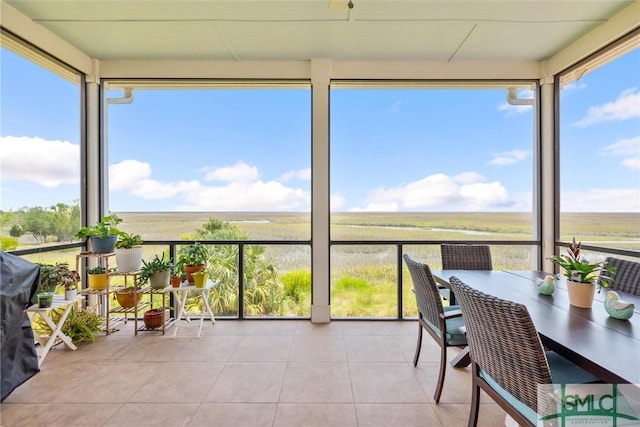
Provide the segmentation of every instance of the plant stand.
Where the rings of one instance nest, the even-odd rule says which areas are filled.
[[[31,305],[26,311],[31,322],[35,314],[39,314],[42,318],[52,330],[51,335],[47,338],[45,343],[38,353],[38,361],[40,367],[45,358],[52,347],[62,342],[72,350],[78,349],[73,343],[69,336],[62,332],[62,328],[73,306],[83,298],[77,297],[72,301],[65,300],[60,296],[54,296],[51,306],[46,308],[40,308],[38,304]],[[61,307],[65,307],[64,311],[60,317],[57,324],[48,316],[48,311]],[[35,330],[34,332],[37,342],[44,338],[44,336],[39,336]]]

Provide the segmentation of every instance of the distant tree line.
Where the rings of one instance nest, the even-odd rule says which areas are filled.
[[[80,208],[78,203],[69,205],[62,203],[57,203],[56,205],[45,208],[40,206],[32,207],[10,212],[0,212],[1,224],[9,227],[9,235],[17,239],[25,234],[29,234],[40,244],[53,241],[57,242],[61,242],[74,240],[74,235],[80,227]]]

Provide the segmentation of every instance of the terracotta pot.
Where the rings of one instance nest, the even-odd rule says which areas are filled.
[[[162,326],[164,322],[164,311],[156,311],[155,309],[151,309],[144,313],[144,320],[145,326],[149,329],[154,329],[158,328]]]
[[[126,287],[128,288],[121,289],[116,292],[116,298],[121,307],[127,309],[134,307],[139,299],[139,295],[135,291],[134,287]]]
[[[583,283],[567,280],[567,286],[569,297],[570,305],[581,308],[591,308],[594,298],[596,285],[592,283]]]
[[[175,288],[180,287],[182,281],[181,277],[177,276],[174,276],[170,278],[170,280],[171,286]]]
[[[194,272],[203,270],[205,266],[204,264],[193,266],[195,265],[185,265],[184,267],[185,275],[186,273],[188,283],[193,284],[194,284],[194,280],[192,274]]]

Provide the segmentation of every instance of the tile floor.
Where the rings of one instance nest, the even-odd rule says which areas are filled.
[[[0,426],[187,426],[340,426],[466,426],[470,399],[469,367],[461,370],[448,367],[443,395],[438,406],[433,401],[439,354],[437,345],[425,334],[420,362],[415,369],[412,364],[417,327],[415,322],[334,321],[329,324],[315,325],[308,321],[258,320],[252,321],[218,320],[216,324],[205,323],[201,339],[195,339],[191,328],[180,328],[177,338],[155,332],[143,332],[134,337],[131,322],[109,336],[100,336],[95,344],[82,345],[75,351],[55,347],[44,361],[41,372],[19,387],[0,406]],[[482,426],[504,426],[505,413],[484,395],[479,421]],[[449,351],[452,359],[458,350]]]

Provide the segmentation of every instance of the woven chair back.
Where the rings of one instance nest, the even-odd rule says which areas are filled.
[[[423,319],[427,320],[435,326],[440,328],[440,330],[445,330],[444,319],[441,315],[444,311],[440,293],[434,278],[428,265],[415,261],[406,253],[403,257],[411,276],[419,312]]]
[[[468,286],[455,277],[450,277],[450,284],[459,302],[465,322],[467,337],[471,359],[503,388],[534,411],[538,412],[537,384],[551,384],[551,376],[547,360],[538,334],[527,310],[524,305],[509,301],[485,294]],[[548,407],[545,402],[542,407]]]
[[[492,262],[490,248],[488,245],[454,244],[441,244],[442,269],[447,270],[492,270]]]
[[[610,289],[636,295],[640,295],[640,263],[608,256],[606,259],[607,264],[615,267],[615,274],[613,278],[613,282],[609,285]],[[607,274],[606,270],[602,270],[600,275]]]

